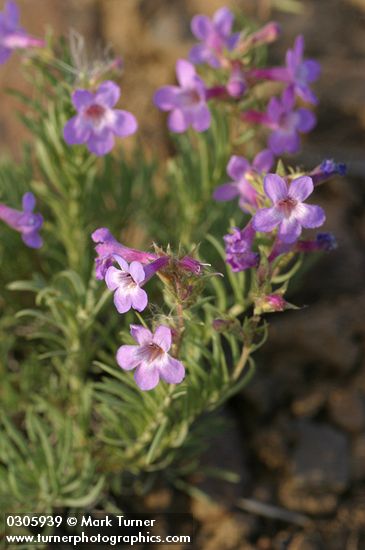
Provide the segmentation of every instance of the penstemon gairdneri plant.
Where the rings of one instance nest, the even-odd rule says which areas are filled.
[[[316,119],[310,107],[318,102],[310,86],[319,76],[319,64],[304,57],[304,39],[298,36],[282,67],[264,67],[267,47],[281,35],[278,24],[269,23],[260,29],[234,27],[234,16],[228,8],[220,8],[211,19],[199,14],[192,19],[191,29],[198,42],[189,53],[189,60],[179,59],[175,67],[178,84],[161,87],[151,99],[159,110],[168,112],[168,124],[177,154],[166,162],[148,157],[137,143],[132,152],[123,152],[123,139],[139,132],[136,114],[119,108],[121,61],[106,54],[89,61],[81,37],[73,33],[68,42],[48,36],[45,42],[30,36],[20,27],[16,4],[8,0],[0,17],[0,63],[4,63],[15,49],[23,53],[23,68],[34,87],[31,98],[13,90],[9,91],[27,107],[20,116],[32,135],[32,142],[24,148],[22,163],[5,160],[0,163],[2,318],[0,322],[2,395],[0,465],[0,503],[7,509],[46,512],[61,507],[118,509],[120,495],[147,491],[160,476],[179,487],[186,486],[185,478],[203,468],[198,458],[218,424],[213,412],[248,383],[254,372],[254,353],[265,341],[268,329],[266,314],[296,307],[285,298],[289,282],[310,253],[333,250],[336,238],[323,231],[305,236],[305,230],[320,228],[326,223],[323,208],[306,202],[317,186],[336,174],[344,174],[345,166],[328,159],[308,172],[290,166],[279,157],[299,151],[302,135],[313,129]]]

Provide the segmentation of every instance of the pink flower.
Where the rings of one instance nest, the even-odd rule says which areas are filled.
[[[161,379],[170,384],[176,384],[181,382],[185,376],[185,369],[182,363],[168,354],[172,344],[172,333],[169,327],[162,325],[158,326],[154,333],[142,326],[136,325],[131,325],[131,334],[138,345],[124,345],[119,348],[116,356],[118,365],[125,370],[131,370],[136,369],[134,376],[136,382],[141,390],[151,390],[158,384]]]

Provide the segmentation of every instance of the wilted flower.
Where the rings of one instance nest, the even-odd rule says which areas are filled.
[[[0,219],[7,223],[12,228],[21,233],[22,239],[26,245],[32,248],[41,248],[43,241],[38,232],[41,228],[43,223],[43,218],[41,214],[33,212],[36,203],[34,195],[30,192],[24,194],[22,201],[23,211],[19,211],[11,208],[3,204],[0,204]]]
[[[239,205],[245,212],[257,206],[257,199],[258,193],[252,185],[251,181],[256,174],[261,174],[269,171],[272,166],[274,161],[274,157],[271,151],[266,149],[257,154],[251,165],[248,160],[243,157],[237,156],[232,156],[227,166],[227,172],[233,181],[222,185],[216,188],[213,195],[214,199],[218,201],[227,201],[239,197]]]
[[[235,227],[231,229],[232,233],[225,236],[224,237],[226,253],[226,261],[231,267],[234,272],[244,271],[245,270],[253,267],[257,267],[259,262],[259,254],[252,251],[252,246],[255,235],[255,231],[250,222],[245,228],[241,230]]]
[[[0,64],[5,63],[10,56],[13,50],[20,49],[26,49],[36,47],[44,47],[45,45],[44,41],[28,35],[25,30],[20,27],[19,22],[19,12],[16,3],[11,0],[8,0],[5,4],[5,8],[3,12],[0,13]]]
[[[209,128],[211,121],[211,117],[209,109],[206,102],[206,91],[204,83],[197,74],[193,65],[185,60],[181,59],[176,62],[176,75],[180,86],[166,86],[159,89],[155,94],[154,101],[157,107],[163,111],[171,111],[168,120],[169,129],[173,132],[180,133],[185,132],[190,125],[198,132],[203,132]]]
[[[64,136],[66,143],[70,145],[79,144],[86,144],[90,152],[100,156],[104,155],[111,151],[114,145],[114,136],[122,137],[126,137],[134,133],[137,129],[137,122],[134,116],[128,111],[113,109],[120,96],[120,88],[113,81],[105,81],[100,85],[95,93],[90,92],[89,90],[79,89],[72,93],[72,102],[78,114],[69,120],[64,127]]]
[[[161,379],[171,384],[176,384],[181,382],[185,375],[185,369],[182,363],[168,354],[172,344],[172,332],[169,327],[162,325],[158,326],[154,333],[142,326],[135,325],[131,325],[131,334],[138,345],[124,345],[119,348],[117,354],[117,361],[120,367],[126,370],[136,369],[134,376],[136,382],[141,390],[151,390],[158,384]]]
[[[275,174],[267,174],[264,179],[264,189],[266,194],[272,202],[273,206],[269,208],[264,208],[257,211],[253,218],[253,226],[256,231],[265,232],[270,232],[278,226],[278,238],[285,243],[292,243],[298,239],[302,231],[302,227],[307,228],[313,228],[321,226],[325,220],[325,214],[322,208],[318,206],[304,204],[303,202],[313,191],[313,183],[310,177],[304,176],[298,178],[292,181],[289,187],[284,179]]]
[[[316,122],[315,116],[310,110],[303,108],[294,109],[294,94],[292,88],[287,88],[283,93],[281,98],[272,98],[268,105],[266,113],[262,113],[252,110],[242,114],[243,120],[259,123],[269,128],[273,131],[269,137],[268,143],[269,147],[275,155],[279,155],[283,153],[294,153],[298,151],[300,147],[300,138],[299,133],[307,133],[313,128]]]
[[[191,24],[191,30],[195,37],[203,43],[194,46],[191,50],[189,56],[190,61],[195,64],[206,63],[212,67],[217,68],[221,66],[221,58],[225,50],[230,51],[234,49],[240,37],[240,33],[231,34],[234,18],[233,14],[227,7],[223,7],[216,11],[212,19],[204,15],[197,15],[193,17]]]

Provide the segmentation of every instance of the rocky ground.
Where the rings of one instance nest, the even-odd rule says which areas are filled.
[[[283,24],[284,36],[274,51],[274,61],[278,61],[297,33],[304,33],[308,46],[307,51],[323,63],[323,75],[318,90],[320,98],[318,127],[311,135],[299,161],[311,167],[326,157],[348,162],[348,175],[319,190],[320,199],[328,213],[327,229],[335,233],[339,242],[338,250],[322,258],[292,291],[291,301],[308,308],[272,317],[271,337],[258,358],[258,373],[250,386],[230,403],[226,413],[232,427],[208,459],[214,465],[237,471],[242,477],[242,484],[210,483],[197,480],[215,500],[215,505],[175,495],[166,489],[149,496],[145,507],[192,510],[199,523],[197,548],[207,550],[360,550],[365,548],[365,327],[364,319],[365,301],[365,187],[365,101],[365,0],[305,0],[302,14],[290,14],[270,8],[270,1],[237,1],[225,4],[243,8],[248,14],[266,19],[271,16]],[[166,146],[166,131],[160,114],[150,109],[151,96],[156,87],[172,80],[175,58],[185,55],[191,43],[188,20],[196,12],[210,13],[223,2],[215,0],[67,0],[60,2],[41,0],[19,0],[26,26],[35,33],[41,33],[46,22],[63,32],[70,25],[91,37],[111,41],[125,59],[126,67],[123,89],[124,104],[139,115],[146,144],[157,143],[162,152]],[[0,147],[16,153],[21,128],[13,123],[12,103],[1,94]],[[0,70],[0,88],[20,83],[15,60]]]

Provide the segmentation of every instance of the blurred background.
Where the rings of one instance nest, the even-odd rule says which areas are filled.
[[[295,550],[360,550],[365,548],[365,359],[364,348],[365,326],[365,186],[365,0],[84,0],[18,0],[22,25],[31,33],[41,37],[49,26],[58,34],[68,34],[70,27],[84,35],[91,52],[110,42],[116,54],[122,56],[125,70],[122,79],[122,106],[137,115],[140,126],[139,137],[152,152],[165,155],[169,152],[165,118],[152,105],[152,94],[157,87],[173,82],[175,59],[186,56],[193,42],[189,27],[191,17],[197,13],[211,14],[224,4],[262,23],[274,18],[282,24],[283,36],[270,50],[271,64],[281,64],[287,48],[291,46],[296,35],[302,33],[306,41],[306,55],[321,61],[323,72],[316,89],[320,99],[317,128],[306,138],[301,154],[291,162],[310,169],[327,157],[348,163],[348,174],[318,189],[316,200],[328,211],[326,230],[335,233],[339,246],[337,250],[323,257],[297,279],[289,297],[291,302],[308,308],[270,317],[272,328],[268,343],[260,354],[258,373],[249,387],[231,402],[225,413],[231,426],[206,457],[207,463],[237,472],[243,480],[238,485],[196,479],[192,481],[215,498],[217,505],[202,504],[193,498],[188,503],[165,488],[150,495],[145,502],[146,508],[168,510],[189,507],[201,523],[197,547],[206,550],[284,549]],[[0,154],[9,153],[17,157],[27,134],[15,116],[16,101],[4,92],[8,86],[30,91],[19,70],[19,57],[15,54],[9,62],[0,68]]]

